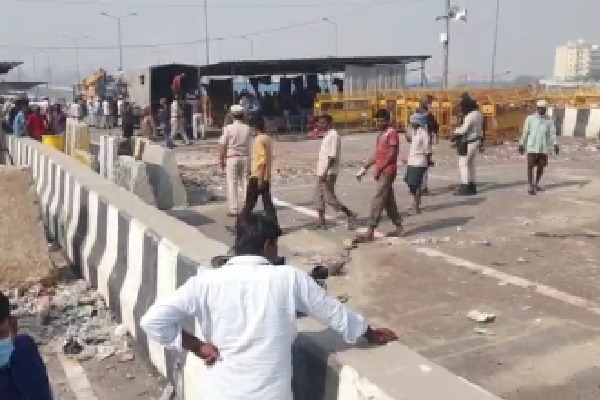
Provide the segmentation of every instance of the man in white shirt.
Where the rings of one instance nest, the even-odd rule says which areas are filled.
[[[423,193],[424,188],[423,184],[427,171],[431,154],[431,135],[428,130],[427,117],[427,113],[416,113],[410,116],[410,131],[412,134],[410,149],[406,162],[407,166],[406,172],[404,180],[413,196],[415,213],[420,214],[421,197]]]
[[[109,99],[104,99],[102,103],[102,112],[103,128],[106,129],[110,127],[110,104],[108,100]]]
[[[203,377],[202,398],[206,400],[292,400],[292,369],[291,348],[297,333],[295,321],[297,312],[308,314],[341,334],[347,343],[355,343],[362,337],[372,344],[384,344],[398,339],[391,330],[371,328],[363,318],[330,296],[307,274],[290,266],[272,264],[278,257],[277,241],[282,232],[275,221],[263,216],[249,215],[238,222],[234,248],[236,256],[219,269],[201,270],[171,295],[159,299],[148,311],[141,321],[141,326],[149,338],[168,348],[189,351],[211,366]],[[203,336],[202,340],[183,330],[183,322],[190,317],[195,318]]]
[[[188,145],[191,144],[191,140],[185,132],[184,125],[184,119],[182,107],[180,103],[177,99],[174,99],[171,104],[171,137],[174,138],[179,134],[182,138],[184,144]]]
[[[117,126],[121,126],[122,122],[123,111],[123,107],[124,101],[120,96],[117,102],[117,112],[118,114],[116,124]]]
[[[76,100],[70,105],[69,111],[70,117],[76,119],[81,120],[82,114],[81,106],[80,101]]]
[[[356,223],[357,215],[340,202],[335,195],[335,186],[339,173],[341,153],[341,139],[337,132],[333,127],[333,118],[329,115],[325,114],[318,117],[318,129],[322,132],[326,132],[324,137],[323,137],[319,153],[316,173],[318,179],[315,196],[315,202],[319,220],[317,229],[322,229],[326,228],[325,210],[327,205],[331,206],[336,212],[342,212],[348,217],[348,229],[353,229]]]
[[[225,126],[223,129],[223,133],[219,141],[219,156],[221,169],[226,171],[228,206],[228,216],[233,217],[237,217],[241,211],[245,200],[249,174],[249,164],[251,133],[251,128],[244,121],[244,108],[240,105],[233,105],[230,109],[233,119],[233,123]]]
[[[469,196],[477,194],[476,181],[476,155],[479,149],[483,135],[483,116],[476,101],[466,95],[461,101],[460,105],[461,111],[464,116],[462,125],[455,130],[453,140],[457,142],[457,147],[459,158],[459,170],[461,179],[461,183],[454,194],[457,196]]]

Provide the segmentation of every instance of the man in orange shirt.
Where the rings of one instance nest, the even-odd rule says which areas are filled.
[[[43,136],[47,131],[47,122],[45,116],[41,114],[40,107],[36,107],[33,113],[29,114],[26,124],[28,133],[31,137],[41,142]]]
[[[174,98],[178,99],[180,98],[182,82],[185,77],[185,73],[181,73],[181,74],[176,75],[173,79],[171,87],[173,92]]]

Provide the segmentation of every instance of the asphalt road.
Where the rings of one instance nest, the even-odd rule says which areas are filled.
[[[396,185],[396,196],[401,209],[405,211],[408,236],[401,240],[382,239],[351,251],[344,276],[328,279],[330,293],[349,299],[349,304],[377,323],[395,329],[404,343],[435,362],[504,398],[512,400],[597,399],[600,395],[597,377],[600,354],[600,272],[600,186],[597,143],[563,142],[561,156],[552,157],[543,184],[545,191],[534,197],[527,195],[524,158],[517,155],[514,143],[490,148],[479,159],[478,178],[481,194],[467,198],[455,198],[450,191],[458,178],[455,153],[444,142],[435,149],[436,167],[431,171],[430,186],[434,194],[424,200],[424,212],[420,215],[409,215],[411,199],[400,178]],[[286,233],[281,242],[282,252],[296,265],[307,269],[322,257],[343,258],[342,241],[355,235],[344,227],[343,217],[330,214],[334,221],[327,232],[310,229],[315,220],[312,202],[315,179],[313,174],[319,142],[313,141],[275,143],[276,171],[273,186],[274,195],[279,201],[278,215]],[[232,244],[224,197],[224,179],[215,167],[214,142],[203,143],[177,149],[180,165],[198,182],[211,180],[210,184],[190,187],[191,207],[171,213],[212,237]],[[337,190],[340,199],[365,219],[374,184],[368,177],[360,184],[354,178],[358,163],[372,153],[373,136],[364,135],[343,138],[343,168]],[[488,324],[479,324],[468,319],[466,314],[473,309],[494,313],[497,320]],[[380,227],[383,234],[393,228],[385,218]]]

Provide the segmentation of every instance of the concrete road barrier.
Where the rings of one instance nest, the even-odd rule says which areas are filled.
[[[56,226],[50,233],[65,249],[69,259],[104,298],[111,309],[133,336],[139,355],[150,361],[161,374],[173,382],[185,400],[201,399],[202,387],[211,383],[203,380],[205,368],[203,362],[191,355],[169,351],[149,340],[139,326],[140,319],[157,298],[168,295],[204,266],[208,266],[212,257],[225,253],[228,249],[226,245],[206,236],[196,229],[164,213],[82,165],[71,157],[27,138],[18,139],[10,137],[9,149],[17,164],[30,167],[46,226]],[[395,344],[375,349],[350,347],[340,343],[339,337],[310,320],[300,320],[300,333],[294,347],[294,391],[296,400],[356,400],[361,399],[384,400],[491,400],[497,398],[421,357],[405,347]],[[200,334],[194,320],[186,322],[186,328]]]
[[[600,139],[600,108],[586,108],[564,107],[552,107],[548,109],[548,114],[554,117],[558,136],[586,138],[591,139]]]
[[[142,162],[146,163],[151,185],[153,189],[158,209],[165,210],[177,207],[187,206],[187,193],[182,181],[179,171],[175,154],[172,150],[156,144],[146,144],[141,155]]]

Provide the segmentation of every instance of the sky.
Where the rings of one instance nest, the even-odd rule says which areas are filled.
[[[345,56],[390,55],[433,55],[426,68],[429,75],[440,75],[442,68],[442,50],[440,35],[444,29],[443,22],[436,22],[434,18],[444,14],[445,0],[208,0],[210,61],[250,59],[252,43],[254,59],[273,59],[330,56],[335,54],[335,28],[337,24],[338,55]],[[75,47],[73,38],[90,36],[80,40],[79,64],[82,77],[99,67],[115,72],[119,64],[117,21],[103,16],[101,12],[117,15],[138,14],[123,20],[124,70],[151,64],[173,62],[204,63],[206,59],[204,43],[137,48],[128,46],[187,43],[205,40],[204,0],[0,0],[0,60],[20,60],[26,63],[9,77],[63,80],[76,76],[76,52],[73,48],[36,50],[30,47]],[[500,0],[497,73],[510,71],[512,77],[523,75],[551,76],[556,46],[570,40],[582,38],[600,44],[600,31],[597,27],[600,13],[600,0]],[[453,0],[454,4],[467,9],[468,22],[451,21],[450,78],[463,74],[485,77],[490,76],[495,20],[496,0]],[[108,49],[86,49],[82,47],[113,47]],[[255,34],[255,32],[277,30],[270,33]],[[324,22],[324,17],[336,24]]]

